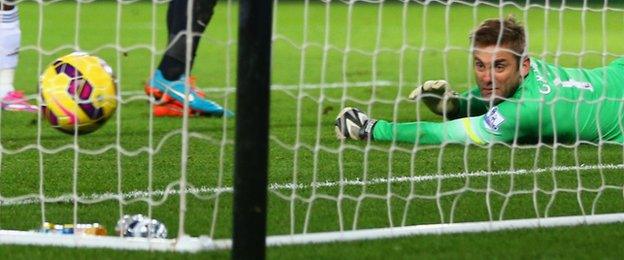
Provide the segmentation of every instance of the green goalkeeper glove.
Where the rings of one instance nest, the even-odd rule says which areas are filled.
[[[445,80],[430,80],[417,87],[409,94],[408,98],[415,101],[421,99],[430,110],[435,113],[452,119],[458,112],[459,108],[459,96],[457,92],[453,91]]]

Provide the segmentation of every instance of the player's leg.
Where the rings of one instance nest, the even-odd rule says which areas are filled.
[[[187,17],[188,0],[173,0],[169,5],[167,20],[169,36],[169,46],[159,65],[159,69],[163,74],[164,78],[168,80],[177,80],[184,74],[187,63],[186,55],[187,49],[186,36],[185,32],[187,28]],[[191,18],[192,34],[192,39],[190,59],[187,64],[192,68],[196,54],[197,48],[202,35],[210,21],[214,11],[214,7],[216,4],[216,0],[197,0],[193,2],[193,13]]]
[[[13,83],[14,75],[18,60],[18,51],[20,44],[21,32],[19,26],[19,22],[17,9],[13,6],[2,3],[0,11],[0,90],[0,99],[4,98],[8,93],[14,90]]]
[[[2,109],[9,110],[20,111],[37,112],[36,106],[29,104],[25,98],[23,92],[14,90],[14,79],[15,71],[18,61],[18,55],[21,37],[21,32],[19,24],[18,8],[12,3],[7,1],[3,1],[0,7],[0,97]]]
[[[192,35],[193,35],[190,53],[190,59],[187,59],[187,48],[186,37],[188,0],[174,0],[169,3],[167,19],[167,23],[169,42],[167,50],[160,63],[158,68],[154,73],[145,91],[159,100],[164,107],[169,105],[170,100],[175,100],[181,103],[184,102],[186,87],[190,85],[189,96],[189,105],[193,112],[198,112],[213,115],[220,115],[222,114],[231,115],[231,112],[227,111],[217,104],[209,100],[205,99],[205,95],[191,84],[193,81],[185,73],[188,65],[189,71],[193,64],[200,38],[212,16],[216,0],[198,0],[194,1],[193,11],[191,19],[192,25]],[[163,110],[160,108],[154,113],[161,115],[158,111]],[[171,116],[171,114],[161,114],[164,115]],[[162,98],[164,94],[164,101]]]

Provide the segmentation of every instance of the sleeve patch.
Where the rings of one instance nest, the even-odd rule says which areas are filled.
[[[499,129],[505,120],[505,119],[500,112],[499,113],[498,107],[494,107],[488,111],[484,117],[484,124],[485,128],[493,132],[498,132]]]

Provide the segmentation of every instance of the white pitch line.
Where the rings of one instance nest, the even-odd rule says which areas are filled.
[[[487,171],[478,171],[466,173],[438,174],[415,176],[400,176],[388,178],[373,178],[368,180],[364,180],[357,178],[353,180],[333,181],[328,180],[315,183],[304,184],[284,183],[270,183],[268,189],[272,191],[289,190],[302,190],[314,188],[327,188],[343,186],[361,186],[394,183],[400,183],[409,182],[418,183],[428,181],[436,181],[440,179],[455,179],[471,177],[477,177],[513,175],[543,174],[549,172],[595,170],[607,170],[624,169],[624,164],[606,164],[602,165],[559,166],[546,168],[510,170],[489,172]],[[100,201],[109,199],[113,200],[121,197],[125,200],[130,200],[140,198],[149,198],[150,194],[146,191],[137,190],[121,194],[117,193],[104,193],[78,196],[80,201]],[[185,193],[200,194],[229,193],[233,192],[233,188],[229,186],[221,187],[210,187],[205,186],[197,188],[187,188]],[[0,206],[21,205],[40,203],[37,193],[23,199],[17,199],[3,198],[0,202]],[[56,203],[73,203],[72,194],[66,194],[56,197],[47,197],[45,201],[52,201]],[[155,190],[151,192],[152,197],[157,197],[180,194],[180,190]]]
[[[287,85],[277,84],[271,85],[271,90],[298,90],[299,88],[306,89],[311,89],[332,88],[336,88],[365,87],[369,87],[374,85],[377,86],[388,86],[397,85],[397,83],[389,81],[381,80],[382,81],[358,82],[349,82],[345,83],[341,82],[318,84]]]
[[[273,91],[280,90],[278,91],[305,89],[309,90],[320,89],[353,88],[372,87],[370,86],[384,87],[398,85],[398,83],[390,81],[380,80],[381,81],[357,82],[340,82],[317,84],[289,84],[291,85],[283,84],[275,84],[271,85],[271,90]],[[216,87],[200,88],[206,92],[227,93],[231,93],[235,92],[236,88],[231,86],[223,87],[218,87],[214,86]],[[122,91],[121,95],[124,96],[145,95],[145,92],[141,91]],[[405,82],[402,84],[413,84]]]
[[[378,87],[399,86],[398,82],[379,80],[381,81],[355,82],[338,82],[318,84],[289,84],[291,85],[283,84],[275,84],[271,85],[271,91],[289,91],[303,89],[307,90],[326,89],[351,88],[361,88],[374,86]],[[215,86],[211,87],[200,88],[205,92],[214,93],[234,93],[237,88],[230,86]],[[127,97],[134,97],[138,96],[147,98],[144,91],[136,90],[131,90],[129,91],[122,91],[121,96]],[[27,100],[37,103],[37,94],[27,95]],[[402,85],[413,85],[416,83],[410,82],[403,82]],[[133,100],[132,98],[128,100]]]

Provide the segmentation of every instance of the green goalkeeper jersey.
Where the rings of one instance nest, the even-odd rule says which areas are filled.
[[[607,141],[624,143],[624,58],[619,58],[607,66],[593,69],[566,68],[551,65],[539,59],[531,59],[531,70],[512,96],[495,106],[490,107],[488,102],[482,100],[477,86],[460,95],[459,119],[437,123],[430,122],[393,123],[381,120],[376,123],[372,134],[373,140],[407,142],[423,144],[437,144],[450,142],[483,144],[495,142],[511,143],[515,141],[524,143],[549,142],[570,143],[580,141],[594,142]]]

